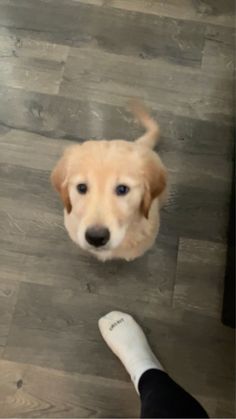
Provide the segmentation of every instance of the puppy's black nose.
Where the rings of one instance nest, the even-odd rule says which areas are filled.
[[[88,243],[91,245],[95,247],[99,247],[103,246],[108,242],[110,238],[110,234],[109,230],[105,227],[101,226],[94,226],[89,228],[88,228],[85,233],[85,237]]]

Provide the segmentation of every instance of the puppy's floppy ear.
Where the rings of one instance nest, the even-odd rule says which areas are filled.
[[[66,155],[64,155],[58,162],[53,170],[51,174],[51,180],[52,184],[56,190],[61,196],[61,198],[68,213],[70,213],[72,209],[72,207],[69,196],[68,190],[68,186],[66,178],[67,176],[67,170],[68,160]]]
[[[152,201],[156,198],[165,190],[167,183],[167,172],[159,157],[153,153],[146,161],[143,174],[144,176],[144,192],[143,199],[141,203],[141,211],[146,218],[148,218],[148,216]]]

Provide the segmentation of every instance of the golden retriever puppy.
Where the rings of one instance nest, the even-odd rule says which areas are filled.
[[[141,256],[146,250],[152,246],[158,233],[160,222],[160,207],[165,193],[167,178],[167,172],[158,155],[152,149],[156,144],[159,134],[159,127],[142,106],[136,103],[133,107],[134,113],[146,129],[146,133],[134,142],[130,142],[123,140],[115,140],[87,141],[81,144],[74,145],[65,150],[64,154],[52,172],[51,179],[53,185],[60,195],[64,204],[64,218],[65,226],[72,240],[83,249],[88,251],[103,261],[115,258],[122,258],[128,261]]]

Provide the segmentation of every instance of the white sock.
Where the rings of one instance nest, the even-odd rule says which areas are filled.
[[[121,361],[130,375],[137,392],[138,392],[138,387],[139,379],[146,370],[151,369],[158,369],[163,370],[163,368],[158,360],[153,353],[141,328],[132,317],[128,314],[117,311],[112,311],[99,320],[99,328],[102,335],[107,344],[114,353]]]

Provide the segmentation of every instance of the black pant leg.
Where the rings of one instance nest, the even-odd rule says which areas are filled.
[[[141,400],[141,418],[208,418],[207,414],[200,404],[189,394],[169,377],[168,374],[160,370],[154,369],[149,369],[141,377],[138,384]]]

